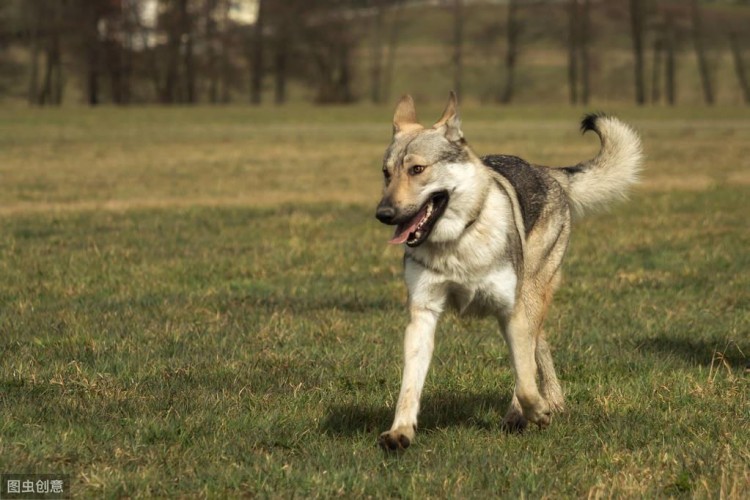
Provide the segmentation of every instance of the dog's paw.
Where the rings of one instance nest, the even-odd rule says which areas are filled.
[[[541,428],[547,427],[551,421],[551,407],[545,399],[538,400],[534,406],[527,407],[523,407],[515,395],[501,423],[503,429],[507,432],[515,433],[519,433],[523,431],[527,428],[529,423],[537,424]]]
[[[524,431],[528,425],[528,421],[519,410],[512,408],[508,410],[501,423],[501,426],[504,431],[510,433],[520,433]]]
[[[399,429],[387,431],[381,434],[378,439],[378,445],[385,451],[390,452],[403,451],[409,447],[414,437],[414,432],[405,432]]]
[[[544,412],[536,415],[533,421],[536,424],[541,428],[545,428],[549,426],[551,422],[551,412],[549,409]]]
[[[542,428],[548,427],[551,422],[551,417],[552,415],[550,406],[544,399],[534,407],[528,408],[524,408],[523,411],[524,416],[527,421],[532,422]]]

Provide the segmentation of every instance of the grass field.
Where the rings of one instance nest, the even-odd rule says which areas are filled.
[[[562,284],[546,326],[570,406],[548,429],[507,436],[499,426],[513,386],[507,351],[493,321],[461,321],[448,315],[439,326],[435,359],[427,382],[417,442],[403,455],[386,457],[375,445],[378,433],[390,425],[400,377],[402,332],[407,320],[399,250],[385,244],[391,232],[372,217],[380,188],[380,158],[390,136],[390,108],[300,108],[11,110],[0,114],[0,472],[70,473],[74,496],[443,497],[648,497],[749,498],[750,486],[750,117],[746,109],[614,110],[641,130],[648,157],[644,181],[628,203],[582,221],[575,229]],[[546,164],[568,164],[595,154],[597,141],[576,131],[582,110],[568,108],[465,109],[465,135],[479,153],[504,152]],[[420,115],[437,118],[437,108]]]

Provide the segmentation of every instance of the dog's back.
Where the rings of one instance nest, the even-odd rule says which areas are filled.
[[[519,157],[504,155],[489,155],[481,158],[482,162],[489,167],[496,173],[507,179],[513,187],[517,196],[524,226],[525,235],[528,236],[540,217],[550,194],[551,187],[550,183],[555,182],[551,176],[544,172],[545,168],[532,165]]]

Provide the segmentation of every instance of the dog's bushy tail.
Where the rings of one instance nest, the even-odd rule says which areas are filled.
[[[602,114],[589,114],[582,119],[581,132],[594,131],[601,139],[601,149],[594,158],[574,166],[555,169],[556,177],[565,189],[573,212],[578,217],[604,207],[612,201],[626,198],[629,187],[637,181],[642,165],[643,156],[640,138],[635,130],[616,118]]]

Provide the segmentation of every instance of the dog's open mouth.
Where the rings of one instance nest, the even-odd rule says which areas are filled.
[[[411,247],[415,247],[423,243],[427,238],[438,220],[443,214],[448,203],[448,193],[444,190],[431,195],[427,201],[417,213],[414,217],[405,222],[398,224],[393,237],[388,243],[397,244],[405,243]]]

